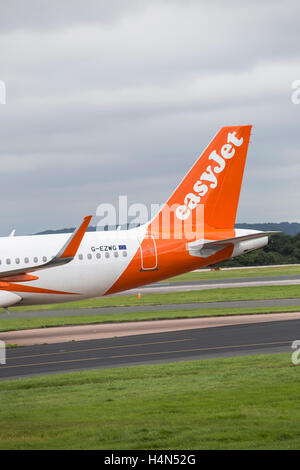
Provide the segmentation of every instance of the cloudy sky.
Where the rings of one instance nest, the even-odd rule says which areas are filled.
[[[254,124],[237,217],[237,222],[261,222],[300,221],[300,106],[292,103],[292,82],[300,78],[300,3],[292,0],[279,1],[121,0],[29,0],[25,1],[2,0],[0,19],[0,76],[7,88],[6,105],[0,105],[0,235],[5,235],[15,227],[18,234],[32,233],[49,228],[71,227],[78,224],[84,215],[95,212],[99,203],[117,202],[119,195],[127,195],[130,202],[163,203],[221,126],[239,124]]]

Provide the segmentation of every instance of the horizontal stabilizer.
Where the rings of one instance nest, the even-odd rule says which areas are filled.
[[[233,246],[241,242],[252,240],[256,240],[270,236],[281,232],[273,231],[270,232],[257,232],[244,235],[232,238],[225,239],[219,240],[208,240],[210,241],[202,240],[197,240],[193,242],[188,243],[187,248],[188,246],[189,253],[194,256],[201,256],[206,257],[211,255],[224,248],[229,246]]]

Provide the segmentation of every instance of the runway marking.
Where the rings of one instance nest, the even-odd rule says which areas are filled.
[[[7,369],[22,367],[32,367],[37,366],[58,364],[71,363],[77,362],[92,361],[104,359],[111,359],[131,357],[135,357],[157,355],[170,354],[187,352],[215,350],[237,348],[244,347],[263,346],[267,345],[286,344],[291,344],[293,340],[288,341],[268,342],[262,343],[244,344],[240,345],[224,346],[204,348],[195,348],[191,349],[170,351],[154,352],[134,354],[122,355],[115,355],[103,358],[96,357],[90,358],[75,359],[71,360],[63,361],[56,361],[40,363],[32,364],[24,364],[9,366],[1,366],[0,370]]]
[[[241,345],[223,346],[218,347],[202,348],[196,348],[183,350],[173,351],[160,352],[146,353],[135,354],[119,356],[111,356],[111,358],[133,357],[145,355],[165,354],[174,353],[188,352],[197,351],[207,351],[212,350],[227,349],[244,347],[251,346],[249,347],[258,346],[268,345],[283,344],[291,344],[293,340],[288,341],[270,342],[263,343],[245,344]]]
[[[11,360],[28,358],[45,356],[49,356],[67,354],[83,352],[102,350],[106,350],[113,349],[133,347],[152,345],[159,344],[163,344],[181,342],[189,341],[192,339],[188,338],[184,338],[186,339],[172,340],[153,342],[143,343],[131,344],[116,346],[101,347],[84,349],[72,350],[68,351],[54,352],[45,353],[28,355],[20,356],[16,356],[7,358]]]

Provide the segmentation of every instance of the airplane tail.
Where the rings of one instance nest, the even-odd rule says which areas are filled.
[[[172,209],[174,213],[172,225],[182,222],[193,226],[195,213],[201,205],[204,210],[204,227],[216,229],[230,230],[234,227],[240,192],[250,135],[252,126],[233,126],[221,128],[180,184],[163,207],[157,217],[164,218],[164,211]]]

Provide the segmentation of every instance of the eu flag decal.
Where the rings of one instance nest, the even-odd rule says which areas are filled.
[[[119,245],[119,250],[126,250],[127,248],[127,246],[125,245]]]

